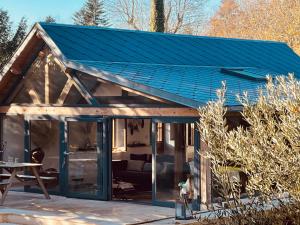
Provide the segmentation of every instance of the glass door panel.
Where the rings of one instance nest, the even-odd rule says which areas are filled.
[[[154,165],[154,197],[153,195],[154,204],[169,206],[174,206],[175,201],[179,196],[180,190],[179,183],[185,183],[188,187],[188,198],[193,199],[194,191],[194,123],[168,123],[158,122],[153,124],[155,136],[154,151],[155,160]]]
[[[48,191],[59,192],[60,190],[60,165],[60,130],[59,121],[55,120],[30,120],[30,143],[29,162],[36,163],[40,163],[43,165],[39,171],[40,176],[47,177],[52,177],[52,179],[44,181],[46,187]],[[39,187],[31,187],[35,189],[35,188],[40,189]]]
[[[100,153],[103,152],[102,137],[102,123],[95,121],[68,121],[67,124],[68,133],[67,144],[67,152],[64,153],[67,161],[67,191],[70,195],[91,197],[98,198],[103,192],[103,183],[102,176],[104,167],[101,167],[101,157]]]

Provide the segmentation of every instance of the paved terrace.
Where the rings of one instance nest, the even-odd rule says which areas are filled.
[[[184,224],[192,221],[174,221],[174,209],[168,208],[144,205],[123,202],[109,201],[110,202],[103,201],[83,200],[51,195],[51,200],[46,200],[43,195],[30,193],[16,192],[10,191],[4,205],[0,209],[0,224],[28,224],[32,225],[37,224],[57,225],[82,224],[120,225],[123,224]]]

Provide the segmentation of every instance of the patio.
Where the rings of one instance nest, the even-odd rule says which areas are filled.
[[[21,224],[54,224],[58,225],[79,224],[96,224],[107,225],[136,224],[184,224],[184,221],[175,221],[174,218],[174,209],[122,202],[110,201],[99,201],[75,199],[52,195],[50,200],[45,199],[43,195],[39,194],[28,193],[11,191],[7,197],[7,199],[4,205],[0,210],[0,223]],[[187,223],[191,221],[185,221]]]

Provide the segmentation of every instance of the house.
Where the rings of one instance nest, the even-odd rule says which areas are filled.
[[[38,153],[43,166],[39,172],[57,177],[55,181],[47,184],[47,188],[53,193],[71,197],[104,200],[124,199],[164,206],[174,206],[174,201],[178,196],[178,183],[187,180],[193,185],[192,198],[197,209],[200,201],[211,201],[212,195],[209,165],[205,159],[200,159],[198,149],[205,152],[205,146],[202,142],[195,124],[199,119],[197,108],[216,98],[215,92],[221,85],[221,81],[227,81],[227,103],[229,110],[228,118],[232,126],[239,124],[239,112],[241,108],[236,101],[235,94],[245,91],[254,96],[257,88],[265,83],[265,76],[292,73],[300,76],[300,59],[285,43],[167,34],[104,28],[44,23],[37,23],[2,72],[0,80],[1,144],[1,160],[32,161],[32,152]],[[27,187],[25,191],[40,191],[33,187]]]

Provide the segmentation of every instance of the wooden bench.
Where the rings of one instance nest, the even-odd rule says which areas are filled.
[[[25,175],[20,174],[16,175],[16,177],[26,180],[36,180],[36,177],[32,175]],[[40,176],[41,179],[45,181],[52,181],[58,179],[55,177],[50,177]],[[11,176],[11,174],[0,174],[0,178],[5,179],[9,179]]]
[[[2,194],[3,194],[6,188],[9,184],[9,182],[3,181],[4,182],[0,182],[0,190]]]
[[[0,177],[1,180],[0,183],[3,182],[2,188],[3,192],[0,205],[3,205],[7,195],[9,191],[12,186],[24,186],[24,187],[33,185],[37,185],[41,188],[46,199],[50,199],[50,197],[46,188],[43,181],[51,181],[57,179],[56,177],[44,176],[41,178],[39,175],[39,169],[41,168],[42,164],[36,163],[23,163],[3,162],[1,163],[0,164],[0,170],[4,169],[4,170],[8,171],[8,174],[4,173],[1,172]],[[29,170],[33,173],[29,175],[23,175],[20,173],[27,173],[25,172]]]

